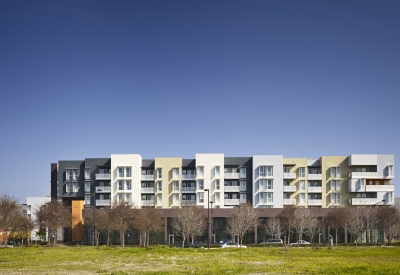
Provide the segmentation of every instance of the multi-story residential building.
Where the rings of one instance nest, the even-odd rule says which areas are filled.
[[[51,201],[51,197],[27,197],[27,200],[23,211],[24,215],[25,215],[33,221],[37,220],[36,219],[36,210],[38,210],[40,206],[41,206]],[[31,233],[30,237],[30,241],[33,242],[37,241],[41,241],[42,239],[37,235],[40,229],[36,226],[35,226]],[[44,239],[42,240],[47,241],[49,240],[48,230],[46,228],[46,234]]]
[[[255,208],[281,208],[290,206],[312,208],[356,207],[371,206],[387,206],[394,205],[394,186],[392,182],[394,175],[394,155],[373,155],[323,156],[318,159],[296,158],[285,158],[280,155],[255,155],[251,157],[226,157],[222,154],[196,154],[195,159],[167,158],[143,159],[139,154],[114,154],[109,158],[90,158],[74,161],[61,161],[51,165],[52,197],[70,203],[76,220],[74,224],[79,227],[82,209],[112,207],[114,203],[123,201],[132,203],[137,207],[154,207],[158,209],[171,209],[191,204],[204,208],[232,208],[243,203],[249,203]],[[84,236],[78,234],[72,238],[78,240]],[[72,232],[82,232],[79,228]]]

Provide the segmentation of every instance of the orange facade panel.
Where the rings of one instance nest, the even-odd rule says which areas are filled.
[[[84,241],[83,222],[82,215],[82,211],[84,207],[84,201],[82,200],[73,200],[72,203],[72,241]]]

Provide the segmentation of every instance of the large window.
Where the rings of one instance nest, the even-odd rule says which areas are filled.
[[[68,180],[75,181],[79,180],[79,169],[67,169],[66,172],[66,179]]]
[[[341,203],[341,194],[339,193],[331,193],[331,203]]]
[[[245,192],[246,190],[246,181],[242,181],[241,179],[240,184],[240,191]]]
[[[220,190],[220,180],[215,180],[215,188],[216,190]]]
[[[125,167],[125,176],[127,177],[131,177],[131,167]]]
[[[178,181],[174,181],[173,184],[173,191],[179,191],[179,182]]]
[[[91,203],[91,196],[92,195],[88,194],[86,195],[85,196],[85,205],[90,205]]]
[[[305,202],[305,195],[306,194],[303,193],[299,194],[300,202],[300,203],[304,204]]]
[[[259,176],[261,177],[265,177],[266,175],[266,166],[259,166]]]
[[[126,182],[126,190],[132,190],[131,181],[129,180],[127,181]]]
[[[197,177],[204,177],[204,167],[202,166],[198,166],[197,169]]]
[[[198,193],[198,203],[204,203],[204,193]]]
[[[179,194],[173,194],[173,204],[179,204]]]
[[[273,180],[267,180],[267,189],[269,190],[273,189]]]
[[[220,166],[215,166],[215,177],[220,177]]]
[[[219,193],[215,193],[215,203],[220,203],[220,193],[218,192]]]
[[[66,192],[70,193],[74,193],[79,192],[79,183],[77,182],[67,182],[66,185]]]
[[[305,176],[305,171],[306,171],[305,167],[299,167],[299,177],[304,178]]]
[[[158,205],[162,205],[162,194],[157,194],[157,203]]]
[[[240,178],[246,178],[246,168],[240,168]]]
[[[90,188],[91,182],[85,182],[85,192],[89,192],[87,193],[91,192]]]
[[[341,187],[341,181],[339,180],[331,180],[331,190],[335,190],[340,191]]]
[[[129,193],[125,194],[125,196],[126,200],[124,201],[131,203],[132,201],[132,197],[130,193]]]
[[[273,201],[273,193],[272,192],[268,192],[266,193],[267,203],[272,203]]]
[[[85,168],[85,179],[90,179],[90,168]]]
[[[267,177],[272,177],[273,175],[273,166],[267,166]]]
[[[157,178],[160,179],[162,178],[162,168],[158,168],[157,171]]]
[[[289,167],[284,167],[283,170],[284,173],[290,173],[290,169],[292,168]]]
[[[263,191],[266,190],[266,181],[265,179],[261,179],[260,181],[259,179],[259,191]]]
[[[204,182],[205,181],[201,180],[196,181],[198,182],[198,189],[200,190],[204,190]]]
[[[118,177],[124,177],[124,167],[118,167]]]
[[[393,192],[388,192],[388,202],[391,203],[393,202]]]
[[[118,181],[118,189],[119,191],[123,191],[124,189],[124,181]]]
[[[173,168],[173,177],[174,179],[178,179],[179,177],[179,168]]]
[[[299,187],[301,188],[298,188],[302,191],[306,190],[305,189],[305,181],[304,180],[300,180],[299,183]]]
[[[162,191],[162,181],[158,181],[160,182],[157,182],[157,189],[159,192]]]
[[[242,193],[241,195],[240,193],[240,202],[241,204],[245,204],[247,201],[247,194],[246,193]]]
[[[330,176],[336,178],[340,178],[341,176],[341,167],[331,167],[330,170]]]
[[[388,174],[387,172],[388,176],[389,177],[393,177],[393,165],[389,165],[388,168]]]

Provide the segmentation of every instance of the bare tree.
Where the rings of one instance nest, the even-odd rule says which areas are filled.
[[[281,225],[284,232],[285,231],[286,232],[288,236],[287,240],[287,244],[291,243],[290,242],[290,234],[292,230],[293,229],[294,229],[295,212],[295,208],[293,207],[284,207],[279,216]]]
[[[295,217],[293,221],[293,225],[297,232],[300,240],[302,237],[303,232],[307,230],[309,226],[310,221],[313,219],[313,216],[308,208],[296,208],[294,212]]]
[[[321,222],[315,215],[311,214],[310,219],[308,223],[306,228],[304,229],[304,233],[310,237],[310,242],[312,245],[314,236],[320,232],[321,228]]]
[[[34,224],[32,220],[26,216],[22,215],[18,215],[13,221],[13,232],[17,237],[22,239],[22,244],[28,245],[28,238],[34,228]],[[24,241],[25,238],[25,243]]]
[[[6,194],[5,194],[1,196],[0,197],[0,228],[4,231],[3,235],[4,239],[3,238],[4,242],[6,242],[8,237],[9,231],[10,233],[13,229],[15,219],[21,216],[22,214],[22,209],[18,202],[18,200],[12,196],[10,196]]]
[[[120,243],[123,248],[125,245],[125,235],[127,230],[134,228],[135,222],[137,218],[137,213],[134,205],[127,202],[122,201],[120,202],[115,202],[110,212],[109,218],[110,216],[111,218],[110,222],[114,224],[114,229],[119,232],[120,236]]]
[[[183,207],[176,210],[174,219],[172,217],[172,226],[177,235],[182,237],[183,241],[182,242],[182,247],[184,247],[185,241],[190,241],[190,236],[194,240],[198,236],[204,233],[206,229],[207,224],[204,211],[196,206],[189,204],[181,206]]]
[[[36,217],[36,223],[40,226],[38,227],[48,228],[50,233],[53,237],[53,245],[56,245],[57,235],[57,231],[60,227],[63,229],[67,227],[71,227],[72,221],[71,207],[69,205],[59,202],[55,200],[52,201],[44,204],[39,207],[35,210]]]
[[[240,240],[240,246],[242,246],[243,238],[247,232],[251,232],[255,229],[259,222],[259,219],[256,210],[249,204],[242,204],[235,208],[234,208],[233,212],[227,219],[226,232],[232,236],[238,233]]]
[[[373,229],[375,228],[378,221],[378,219],[377,212],[375,208],[367,207],[363,208],[360,209],[362,209],[365,222],[366,236],[366,241],[367,243],[371,243],[371,229]]]
[[[357,245],[358,239],[360,236],[365,230],[365,221],[362,208],[350,208],[348,212],[346,222],[347,226],[347,230],[351,233],[352,236],[356,236],[355,240],[356,242],[356,247]]]
[[[332,210],[328,212],[327,216],[325,218],[328,222],[328,226],[329,224],[330,228],[335,230],[335,236],[336,244],[337,246],[338,234],[339,230],[343,228],[344,228],[344,224],[346,223],[346,211],[348,211],[348,209],[340,208],[333,208]]]
[[[98,246],[99,242],[99,238],[101,233],[103,231],[107,233],[107,238],[109,238],[109,236],[114,229],[114,225],[111,221],[110,223],[109,214],[110,208],[106,208],[104,209],[100,209],[89,211],[88,212],[85,219],[84,226],[89,229],[91,230],[95,227],[94,231],[95,241],[96,246]],[[107,246],[108,244],[108,239],[107,241]],[[96,211],[96,213],[93,212]]]
[[[144,246],[149,245],[149,234],[159,232],[163,230],[163,221],[158,210],[154,208],[150,208],[146,207],[139,210],[138,209],[138,213],[137,224],[136,222],[135,228],[139,230],[141,232],[142,236],[142,245]]]
[[[263,228],[266,235],[271,235],[273,239],[278,233],[279,219],[276,217],[270,217],[266,219],[266,220],[263,224],[262,228]]]
[[[386,238],[388,241],[389,246],[393,237],[393,230],[394,232],[396,226],[400,221],[400,215],[397,209],[393,207],[379,207],[377,213],[377,214],[379,218],[379,224],[383,230],[384,232],[384,240],[386,244]]]

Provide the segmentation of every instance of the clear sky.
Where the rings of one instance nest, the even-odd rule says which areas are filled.
[[[27,196],[50,196],[50,163],[68,159],[83,159],[87,157],[106,157],[120,153],[140,153],[143,158],[166,157],[194,158],[196,153],[223,153],[227,156],[249,156],[257,154],[279,154],[285,157],[304,157],[317,158],[323,155],[349,155],[353,153],[388,154],[399,155],[400,117],[399,101],[400,75],[400,1],[202,1],[35,1],[1,0],[0,6],[0,193],[12,194],[24,202]],[[396,186],[396,197],[400,196],[400,186]]]

